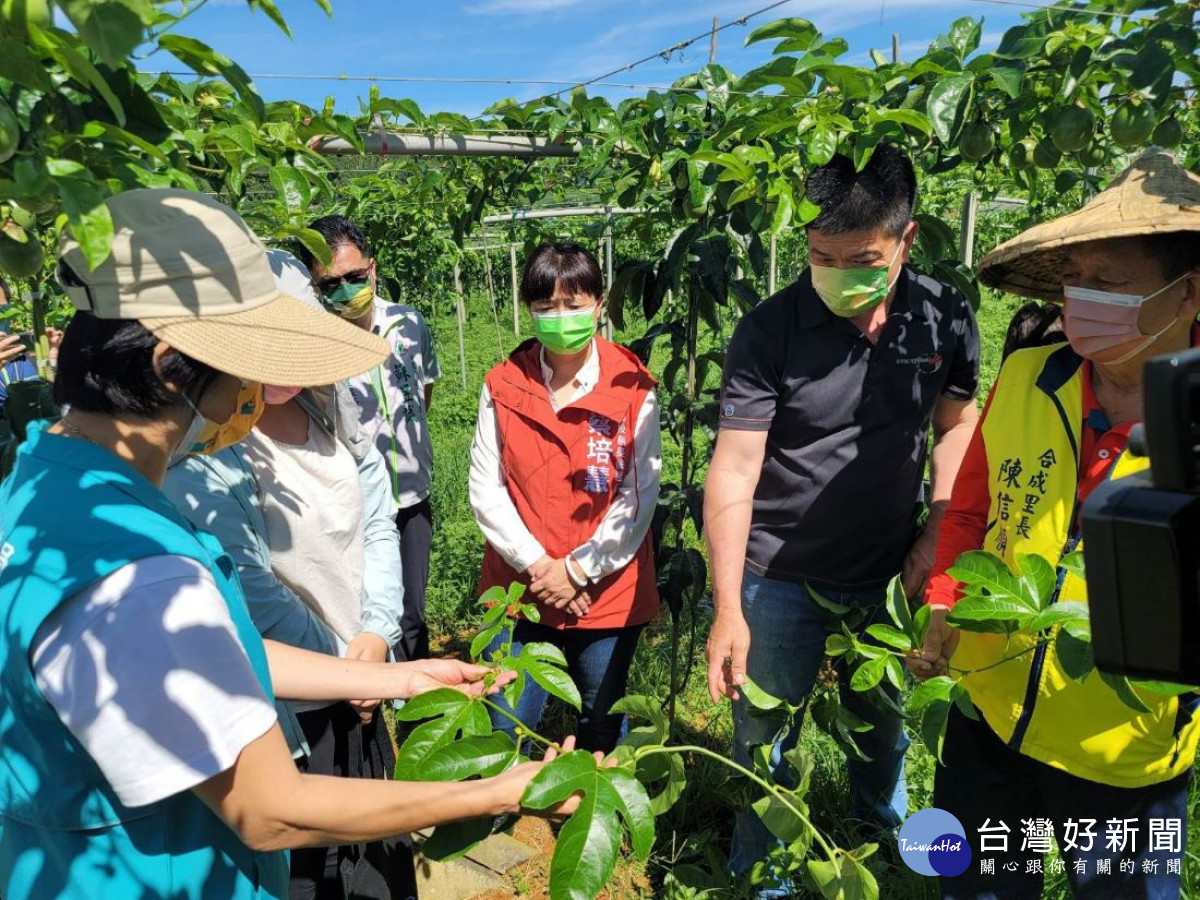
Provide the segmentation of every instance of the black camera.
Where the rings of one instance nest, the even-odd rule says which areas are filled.
[[[1104,483],[1091,494],[1082,509],[1082,526],[1094,655],[1098,669],[1132,677],[1200,685],[1200,348],[1152,359],[1144,369],[1144,421],[1131,433],[1130,450],[1151,460],[1150,471]]]

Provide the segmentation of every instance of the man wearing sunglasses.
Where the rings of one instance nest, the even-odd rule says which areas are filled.
[[[392,348],[392,355],[377,369],[349,380],[350,389],[360,407],[362,425],[386,459],[391,480],[402,553],[404,604],[400,645],[394,648],[397,659],[423,659],[429,656],[428,630],[425,619],[425,598],[432,529],[430,495],[433,456],[427,420],[433,385],[441,374],[431,334],[421,312],[410,306],[389,302],[378,295],[376,264],[365,235],[357,225],[342,216],[326,216],[308,226],[323,235],[333,255],[328,267],[306,252],[301,254],[313,277],[313,285],[325,306],[350,322],[385,338]]]

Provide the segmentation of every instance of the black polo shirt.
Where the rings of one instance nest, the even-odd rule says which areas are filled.
[[[830,313],[813,289],[808,269],[794,284],[760,304],[740,321],[733,335],[724,364],[720,425],[724,429],[768,431],[766,454],[755,495],[746,562],[748,569],[774,579],[811,582],[828,588],[866,589],[885,584],[898,573],[912,540],[925,467],[931,416],[940,397],[963,401],[974,398],[978,384],[979,339],[973,312],[960,292],[906,267],[900,276],[888,317],[875,346],[852,322]]]

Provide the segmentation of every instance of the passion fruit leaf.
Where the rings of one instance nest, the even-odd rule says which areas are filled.
[[[654,820],[644,788],[622,768],[600,768],[595,758],[585,751],[575,751],[561,755],[545,765],[530,781],[522,798],[522,805],[528,809],[543,810],[564,802],[574,795],[581,795],[578,807],[560,829],[550,869],[550,895],[553,900],[592,900],[606,885],[614,870],[623,831],[628,828],[632,847],[639,856],[647,854],[653,843]]]

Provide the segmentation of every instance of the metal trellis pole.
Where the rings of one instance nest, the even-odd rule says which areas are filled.
[[[770,236],[769,253],[768,294],[773,296],[776,292],[777,278],[777,238],[774,234]]]
[[[519,290],[517,260],[517,244],[514,243],[509,245],[511,272],[512,306],[513,327],[514,335],[519,336],[520,331],[519,322]]]
[[[498,359],[504,359],[504,354],[503,345],[498,316],[498,311],[491,264],[490,259],[490,250],[485,250],[484,256],[485,262],[487,288],[496,330],[498,353]]]
[[[605,263],[605,290],[606,296],[611,291],[613,283],[613,245],[612,214],[610,210],[606,215],[604,237]],[[613,327],[611,319],[606,312],[604,323],[604,337],[611,341],[613,337]]]
[[[976,224],[976,218],[978,198],[974,192],[969,192],[964,198],[961,221],[960,238],[960,260],[968,267],[973,266],[973,254]]]
[[[465,320],[465,310],[460,265],[457,261],[454,266],[453,274],[457,299],[456,307],[461,377],[463,389],[467,389],[467,372],[465,354],[465,340],[464,336]]]

